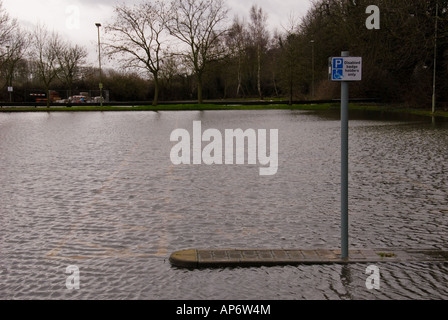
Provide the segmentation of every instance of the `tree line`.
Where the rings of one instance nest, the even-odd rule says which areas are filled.
[[[206,99],[286,99],[290,102],[307,99],[330,99],[339,97],[339,85],[328,80],[328,57],[339,55],[341,51],[350,51],[351,55],[364,57],[363,81],[352,85],[352,97],[381,99],[386,102],[398,102],[420,107],[430,106],[434,83],[439,106],[448,100],[448,57],[447,26],[448,0],[315,0],[305,17],[287,16],[276,31],[269,28],[269,12],[254,4],[247,13],[231,17],[225,0],[174,0],[170,2],[155,0],[144,0],[134,5],[115,5],[112,20],[105,25],[102,46],[114,67],[103,72],[104,88],[110,91],[112,101],[152,101],[155,106],[162,100],[197,100],[200,104]],[[86,64],[87,49],[64,40],[59,35],[40,26],[29,32],[20,29],[16,21],[3,10],[0,2],[0,70],[3,81],[2,100],[8,100],[7,88],[14,81],[14,87],[62,90],[71,91],[78,88],[97,88],[99,80],[98,68]],[[366,26],[366,7],[376,4],[381,11],[380,30],[369,30]]]
[[[347,49],[355,56],[362,56],[364,62],[363,81],[357,84],[355,88],[357,96],[380,98],[385,101],[404,102],[411,106],[422,107],[430,106],[433,92],[433,85],[436,84],[436,96],[439,104],[448,102],[448,36],[447,20],[448,8],[448,0],[387,0],[371,1],[367,0],[347,1],[320,0],[315,3],[312,9],[302,21],[300,34],[305,42],[315,38],[318,66],[321,79],[326,73],[326,59],[330,56]],[[364,25],[367,17],[366,8],[374,3],[381,11],[380,30],[368,30]],[[332,95],[332,83],[321,82],[316,89],[319,96]]]

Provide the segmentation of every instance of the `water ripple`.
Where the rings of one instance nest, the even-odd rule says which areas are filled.
[[[0,298],[7,299],[316,299],[344,300],[349,299],[448,299],[448,272],[446,264],[381,264],[381,290],[371,291],[366,289],[366,265],[334,266],[314,266],[184,271],[170,266],[168,261],[169,253],[181,249],[218,247],[338,248],[340,239],[339,186],[339,120],[331,115],[292,111],[234,111],[236,112],[0,114],[0,121],[0,198]],[[400,247],[447,249],[448,232],[448,126],[410,121],[357,119],[351,122],[350,221],[351,246],[355,248]],[[201,120],[204,128],[280,129],[279,173],[272,177],[259,177],[257,166],[173,166],[170,161],[170,133],[177,128],[191,129],[193,120]],[[66,267],[74,264],[79,268],[81,289],[73,291],[66,289]]]

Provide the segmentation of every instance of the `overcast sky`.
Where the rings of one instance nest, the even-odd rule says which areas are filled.
[[[65,38],[75,43],[83,45],[89,49],[92,54],[90,60],[94,55],[97,44],[97,29],[94,23],[99,22],[105,25],[113,18],[113,8],[116,3],[125,3],[130,4],[142,1],[140,0],[28,0],[3,0],[4,9],[9,13],[11,17],[18,19],[21,25],[31,29],[38,23],[43,23],[51,30],[55,30]],[[236,15],[247,18],[251,7],[254,3],[263,8],[268,15],[268,19],[271,29],[282,29],[282,23],[285,27],[292,13],[295,17],[300,18],[304,16],[310,7],[312,0],[227,0],[227,4],[230,10],[229,19]],[[79,15],[79,19],[75,18]]]

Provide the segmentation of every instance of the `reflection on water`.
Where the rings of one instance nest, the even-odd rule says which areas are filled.
[[[448,299],[448,272],[446,264],[381,264],[381,290],[373,292],[366,289],[366,265],[281,267],[275,268],[206,270],[182,270],[171,267],[167,259],[171,252],[181,249],[247,247],[272,248],[338,248],[340,240],[340,168],[340,125],[337,113],[290,111],[209,112],[0,114],[0,297],[8,299],[388,299]],[[383,115],[352,114],[350,135],[350,244],[352,248],[430,248],[447,249],[448,232],[448,125],[423,118],[390,119]],[[204,129],[279,129],[279,170],[276,176],[260,177],[257,166],[173,166],[170,160],[170,132],[179,128],[190,130],[194,120],[200,120]],[[81,289],[73,292],[66,289],[66,268],[70,265],[79,266]]]

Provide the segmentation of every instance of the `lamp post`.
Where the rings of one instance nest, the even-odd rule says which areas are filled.
[[[103,107],[103,90],[102,75],[101,56],[101,50],[100,31],[101,24],[97,23],[95,24],[98,30],[98,47],[99,63],[100,81],[99,85],[100,91],[100,106]]]
[[[311,40],[312,48],[312,99],[314,99],[315,95],[315,40]]]
[[[436,89],[437,61],[437,51],[438,31],[438,18],[439,6],[437,2],[436,5],[436,9],[435,30],[435,34],[434,55],[434,61],[433,80],[433,84],[432,105],[432,114],[434,114],[436,110]]]
[[[10,70],[11,72],[10,63],[10,47],[8,44],[7,48],[7,52],[8,66],[8,76],[9,78],[8,85],[9,99],[11,103],[12,101],[12,74],[9,74]]]

